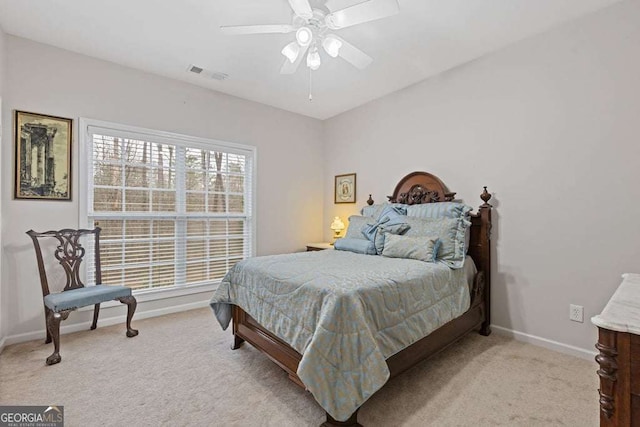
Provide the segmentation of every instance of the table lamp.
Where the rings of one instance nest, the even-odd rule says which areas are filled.
[[[343,222],[340,218],[340,217],[336,216],[333,220],[330,227],[333,232],[334,232],[334,236],[333,237],[334,241],[340,237],[340,235],[341,231],[345,229],[345,226]]]

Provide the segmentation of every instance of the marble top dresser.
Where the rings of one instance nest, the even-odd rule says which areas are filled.
[[[599,329],[597,348],[599,352],[595,359],[601,367],[597,372],[600,378],[600,426],[640,426],[640,274],[623,274],[622,282],[603,310],[601,314],[592,318],[592,323],[596,325]]]

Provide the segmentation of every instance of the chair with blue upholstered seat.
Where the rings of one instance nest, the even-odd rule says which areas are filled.
[[[138,335],[138,331],[131,328],[131,321],[137,305],[137,301],[128,287],[122,286],[102,285],[99,238],[101,229],[97,227],[92,230],[84,229],[63,229],[58,231],[36,232],[31,230],[26,233],[32,238],[36,253],[43,297],[47,335],[45,343],[54,342],[54,352],[46,359],[46,363],[50,365],[60,362],[59,346],[60,336],[59,332],[60,322],[67,319],[71,311],[84,306],[94,305],[93,321],[90,330],[96,328],[101,303],[111,300],[116,300],[127,305],[126,336],[131,337]],[[53,254],[65,272],[66,283],[61,292],[51,293],[40,238],[56,239],[57,243]],[[80,277],[80,267],[85,254],[85,248],[81,245],[80,238],[84,236],[93,237],[95,257],[95,279],[96,285],[85,287]]]

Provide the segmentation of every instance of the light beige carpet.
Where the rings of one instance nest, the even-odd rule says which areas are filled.
[[[317,426],[324,420],[324,413],[311,396],[289,381],[283,371],[247,343],[240,350],[230,351],[231,333],[223,332],[208,308],[134,322],[140,333],[138,337],[127,339],[123,325],[64,335],[61,346],[62,363],[46,367],[44,361],[53,349],[42,340],[7,347],[0,357],[0,404],[65,405],[66,426]],[[596,364],[495,335],[484,337],[473,333],[450,348],[391,381],[360,408],[359,419],[364,426],[597,426],[598,417]]]

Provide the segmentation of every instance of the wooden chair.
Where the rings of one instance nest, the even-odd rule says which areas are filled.
[[[45,343],[54,342],[54,352],[46,360],[47,365],[55,364],[60,362],[59,345],[60,336],[59,331],[61,320],[66,320],[70,312],[80,307],[94,305],[94,312],[91,330],[97,328],[97,321],[100,307],[100,303],[111,300],[117,300],[128,306],[127,317],[127,337],[133,337],[138,335],[138,331],[131,328],[131,320],[138,304],[129,287],[101,285],[100,249],[99,244],[100,226],[92,230],[84,229],[63,229],[58,231],[36,232],[31,230],[26,233],[32,238],[36,254],[43,296],[47,335]],[[40,238],[57,239],[57,245],[53,254],[63,268],[66,275],[66,284],[61,292],[51,293],[40,242]],[[80,242],[80,237],[94,234],[95,262],[95,273],[96,285],[85,287],[80,278],[80,268],[85,252]]]

